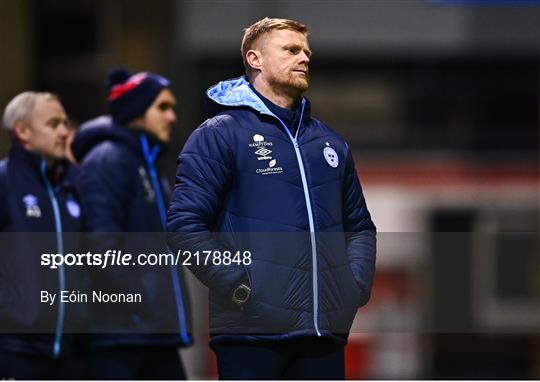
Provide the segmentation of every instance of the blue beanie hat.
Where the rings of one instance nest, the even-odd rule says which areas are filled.
[[[153,73],[147,72],[143,72],[132,75],[127,69],[119,68],[110,72],[107,85],[109,89],[108,104],[110,112],[114,122],[121,124],[126,123],[140,116],[144,115],[147,110],[161,91],[166,88],[170,87],[170,81],[163,77]]]

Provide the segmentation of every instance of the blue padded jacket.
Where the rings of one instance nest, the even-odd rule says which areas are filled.
[[[40,258],[43,253],[65,253],[78,248],[78,233],[81,229],[81,212],[74,183],[76,170],[63,160],[48,168],[43,157],[25,150],[18,142],[13,142],[8,156],[0,162],[0,230],[2,234],[0,244],[0,349],[18,352],[27,352],[42,356],[58,357],[63,354],[66,343],[64,333],[80,330],[78,326],[84,314],[79,305],[60,302],[60,291],[78,290],[82,285],[78,269],[61,266],[54,270],[41,265]],[[58,295],[53,305],[40,302],[40,293],[45,290]]]
[[[73,154],[81,163],[77,184],[84,213],[84,229],[88,232],[93,249],[101,251],[121,249],[133,255],[168,252],[163,235],[151,234],[163,232],[166,216],[166,199],[168,195],[166,183],[159,173],[156,163],[159,147],[155,139],[140,130],[130,129],[114,124],[108,116],[102,116],[83,124],[72,145]],[[94,335],[92,345],[97,347],[121,344],[166,345],[189,345],[191,341],[188,297],[180,267],[168,266],[126,267],[110,267],[92,274],[93,287],[115,288],[130,293],[143,293],[143,304],[113,304],[106,307],[106,311],[99,311],[94,303],[90,321],[90,330],[101,335]],[[127,235],[108,233],[123,233]]]
[[[175,186],[168,213],[169,246],[176,251],[237,251],[251,251],[251,261],[231,263],[192,261],[188,266],[198,279],[210,289],[210,329],[213,344],[219,341],[282,339],[298,336],[327,336],[340,342],[345,342],[357,309],[369,300],[375,265],[375,228],[367,208],[348,145],[338,134],[310,115],[309,101],[302,99],[302,113],[296,135],[292,136],[283,121],[273,114],[250,88],[245,77],[219,83],[207,91],[214,114],[192,133],[179,156]],[[249,283],[252,292],[245,306],[238,306],[232,302],[233,290],[241,283]]]

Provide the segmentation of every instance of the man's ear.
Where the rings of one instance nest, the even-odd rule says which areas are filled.
[[[246,61],[250,67],[252,69],[257,70],[261,70],[262,62],[262,55],[260,51],[258,50],[252,50],[254,49],[250,50],[246,53]]]
[[[31,128],[29,124],[25,121],[23,120],[19,120],[15,123],[14,127],[13,132],[15,138],[19,141],[24,144],[28,142],[30,138],[31,132]]]
[[[128,127],[143,128],[144,130],[145,126],[145,122],[144,115],[135,118],[124,125]]]

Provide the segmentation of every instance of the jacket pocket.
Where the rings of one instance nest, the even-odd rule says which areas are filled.
[[[349,275],[351,287],[352,295],[353,293],[352,299],[358,307],[362,306],[365,302],[364,302],[366,298],[366,292],[357,282],[351,267],[350,264],[347,267],[347,268]]]

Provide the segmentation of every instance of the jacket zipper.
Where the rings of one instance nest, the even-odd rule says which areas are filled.
[[[318,325],[318,273],[317,250],[314,221],[306,174],[297,138],[302,123],[306,101],[302,100],[301,112],[298,126],[294,138],[285,123],[278,117],[274,115],[283,126],[293,144],[299,166],[302,182],[306,205],[308,216],[310,231],[310,236],[312,252],[312,275],[313,297],[313,304],[314,326],[317,336],[321,336]]]
[[[60,211],[57,200],[52,187],[46,175],[46,164],[44,160],[41,161],[41,174],[44,180],[53,209],[55,224],[58,253],[63,254],[64,252],[64,246],[62,234],[62,225]],[[65,314],[65,305],[59,300],[58,307],[58,312],[53,347],[53,357],[58,358],[61,351],[62,334]],[[65,272],[63,264],[58,267],[59,289],[59,296],[65,288]]]
[[[156,170],[153,164],[159,151],[159,146],[157,146],[150,152],[147,138],[144,134],[140,136],[140,140],[143,152],[149,171],[151,180],[156,196],[156,202],[162,224],[165,228],[166,222],[166,211],[163,197]],[[180,332],[179,335],[184,344],[188,344],[191,342],[187,330],[185,308],[183,302],[183,297],[182,288],[178,273],[176,271],[174,264],[169,265],[175,298],[175,304],[177,311],[178,323]]]

